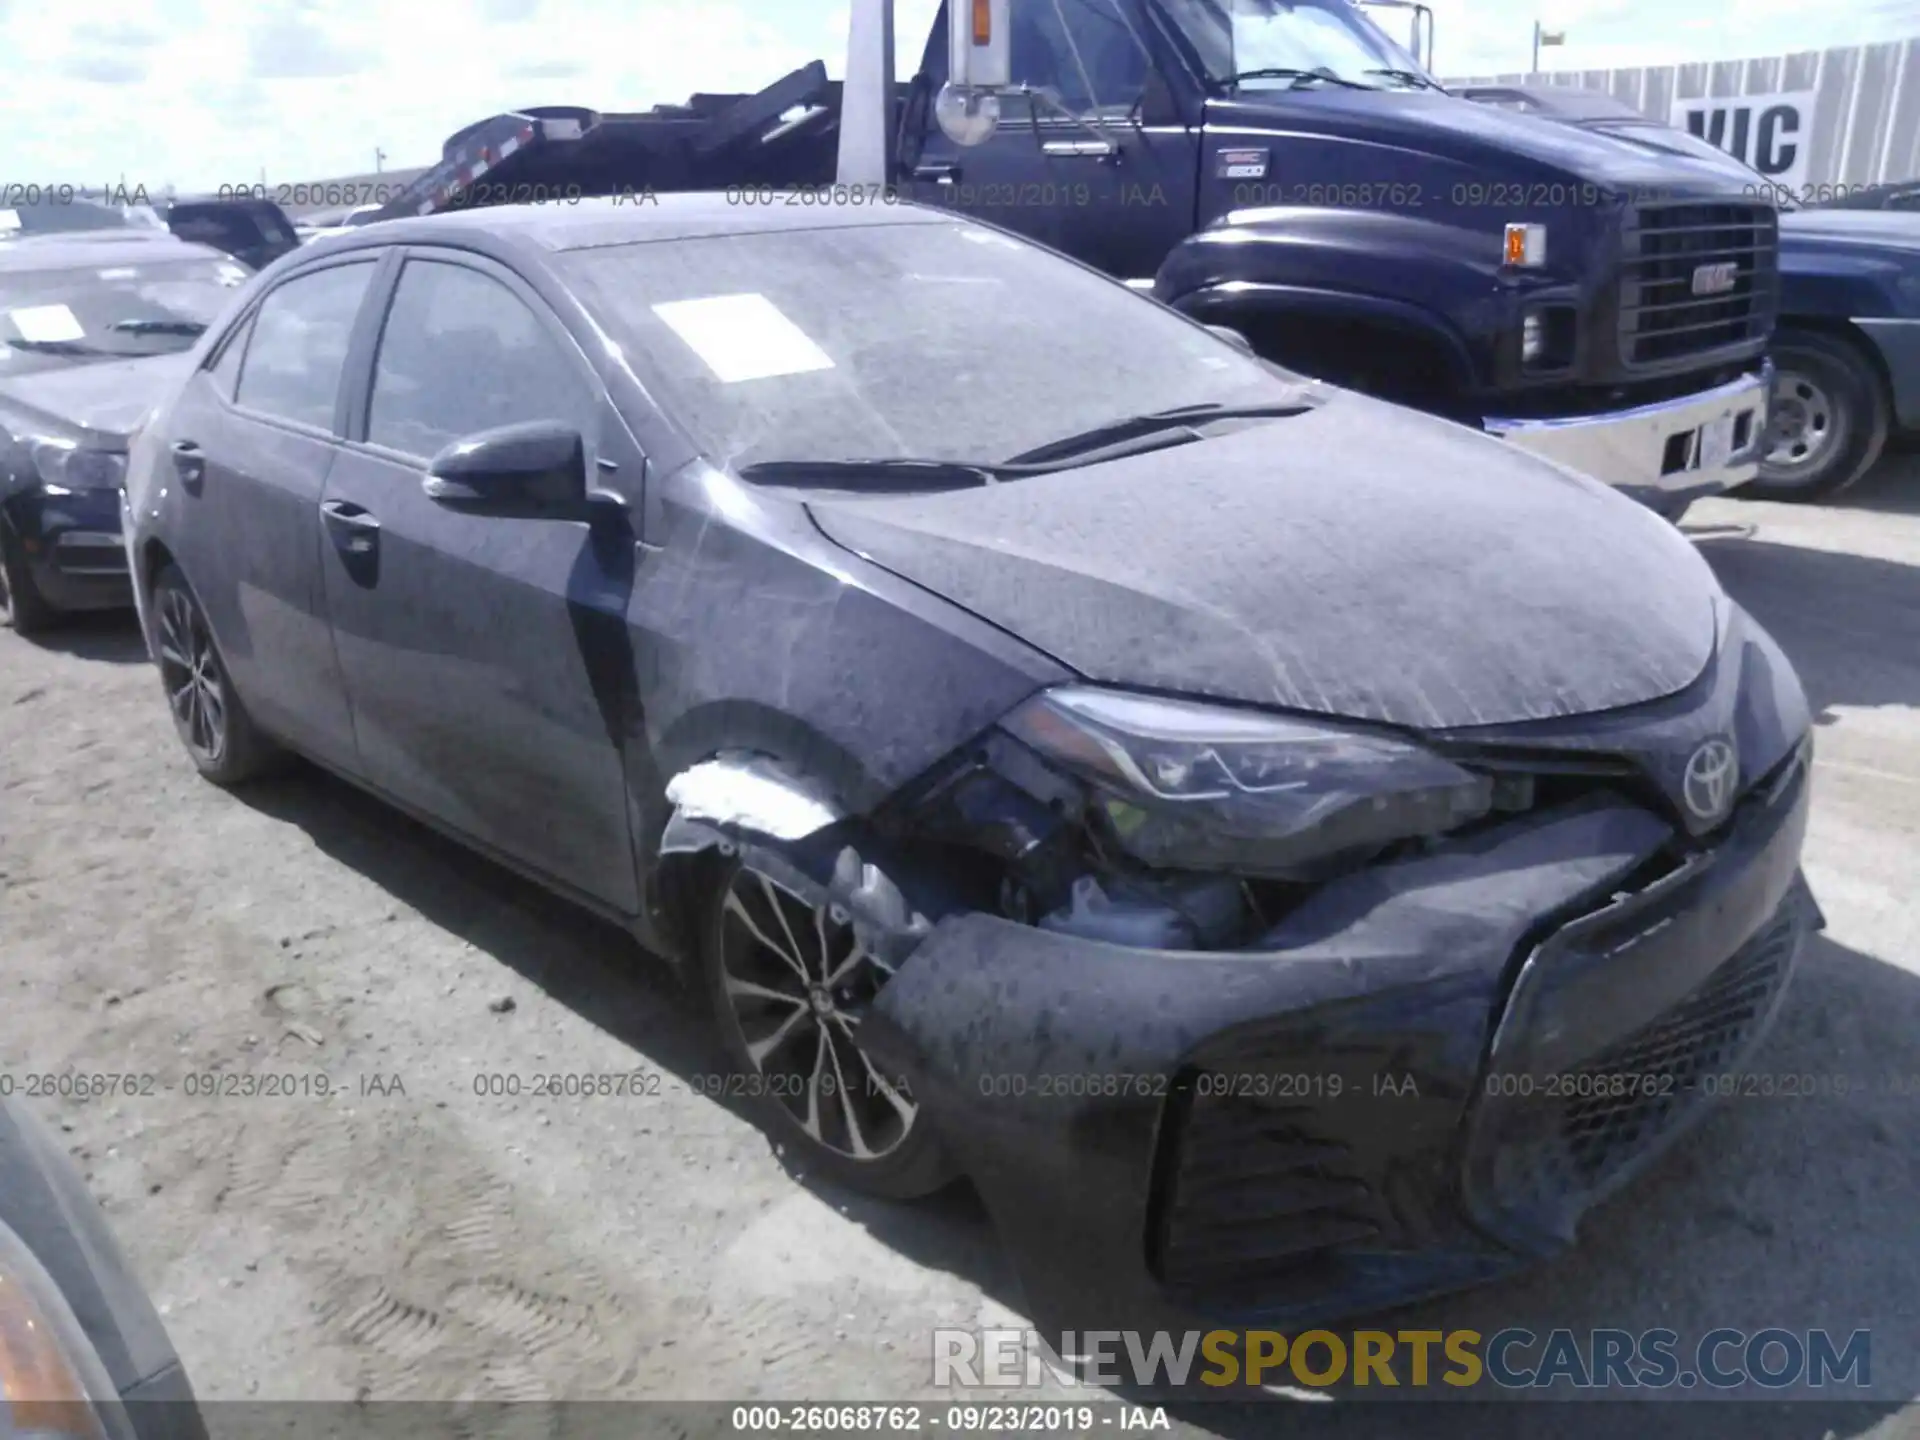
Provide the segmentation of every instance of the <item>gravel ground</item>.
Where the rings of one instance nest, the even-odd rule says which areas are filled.
[[[117,1072],[152,1092],[41,1104],[65,1135],[163,1312],[202,1398],[929,1398],[932,1327],[1013,1322],[1019,1303],[976,1203],[965,1194],[910,1208],[848,1200],[790,1173],[750,1121],[703,1092],[718,1060],[689,1004],[624,937],[311,771],[234,796],[198,781],[176,743],[131,622],[102,616],[33,643],[0,633],[0,1047],[8,1074]],[[1920,1388],[1920,1094],[1898,1094],[1895,1078],[1920,1076],[1920,460],[1904,454],[1831,509],[1712,501],[1687,523],[1732,592],[1774,630],[1801,668],[1822,727],[1808,870],[1829,917],[1758,1069],[1849,1078],[1866,1093],[1732,1102],[1643,1183],[1593,1216],[1578,1253],[1522,1280],[1420,1308],[1401,1327],[1611,1327],[1872,1329],[1875,1434],[1909,1433]],[[475,1092],[550,1072],[645,1072],[641,1095],[543,1100]],[[207,1093],[198,1076],[254,1077],[292,1093]]]

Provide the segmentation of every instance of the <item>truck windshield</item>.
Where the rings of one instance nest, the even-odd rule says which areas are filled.
[[[0,378],[51,368],[176,352],[191,347],[247,278],[247,272],[234,262],[197,257],[186,260],[0,273]]]
[[[1214,83],[1240,89],[1280,89],[1310,85],[1316,73],[1330,83],[1385,89],[1438,88],[1416,60],[1347,0],[1159,0],[1164,11],[1187,38]]]
[[[726,235],[585,249],[558,255],[558,268],[659,400],[709,457],[737,468],[774,462],[834,462],[909,457],[930,461],[999,461],[1131,416],[1211,403],[1236,407],[1296,401],[1299,383],[1190,322],[1073,263],[977,225],[942,221]]]

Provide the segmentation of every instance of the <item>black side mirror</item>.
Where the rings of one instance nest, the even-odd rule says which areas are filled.
[[[512,519],[579,520],[588,518],[588,491],[584,440],[579,432],[561,423],[537,421],[496,428],[471,435],[444,448],[431,462],[422,489],[437,503],[465,513]]]
[[[1234,328],[1220,325],[1208,325],[1206,328],[1220,338],[1249,356],[1255,356],[1256,352],[1250,340],[1241,332]]]

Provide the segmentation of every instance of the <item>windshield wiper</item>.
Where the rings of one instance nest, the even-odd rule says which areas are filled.
[[[1361,73],[1372,76],[1380,76],[1419,89],[1443,90],[1444,88],[1423,74],[1402,69],[1368,69]]]
[[[197,337],[203,334],[208,327],[203,323],[180,320],[152,319],[129,319],[116,322],[107,327],[110,331],[139,335],[159,335]]]
[[[785,460],[757,462],[740,467],[737,473],[744,479],[757,483],[781,485],[813,485],[831,489],[868,490],[895,493],[907,488],[929,490],[959,489],[994,484],[1000,477],[1000,467],[984,463],[954,462],[904,457],[866,459]]]
[[[1305,69],[1290,67],[1262,67],[1235,72],[1217,82],[1224,87],[1236,87],[1244,80],[1259,79],[1292,79],[1295,83],[1290,88],[1302,88],[1310,82],[1316,80],[1356,89],[1371,90],[1379,88],[1345,78],[1327,68]]]
[[[1051,463],[1084,456],[1088,453],[1157,434],[1186,431],[1193,439],[1201,438],[1197,427],[1225,420],[1297,417],[1315,407],[1308,402],[1298,400],[1250,406],[1229,406],[1217,403],[1208,403],[1123,418],[1086,431],[1070,435],[1016,455],[1001,463],[1001,469],[1053,468]]]
[[[8,338],[6,343],[13,348],[34,353],[73,356],[106,357],[117,356],[120,352],[101,349],[80,341],[64,340],[38,340],[19,338]]]

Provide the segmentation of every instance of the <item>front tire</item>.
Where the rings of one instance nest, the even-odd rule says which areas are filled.
[[[1878,459],[1887,441],[1891,423],[1890,406],[1881,378],[1866,354],[1849,341],[1816,331],[1786,330],[1777,335],[1771,353],[1775,371],[1766,441],[1758,478],[1740,489],[1741,494],[1769,500],[1812,503],[1833,497],[1862,477]]]
[[[151,600],[154,652],[176,730],[199,774],[220,786],[235,786],[276,769],[283,755],[253,722],[233,686],[199,603],[178,568],[167,564],[156,579]]]
[[[858,944],[850,928],[749,865],[731,860],[719,874],[702,931],[701,967],[719,1035],[744,1092],[761,1108],[774,1135],[811,1169],[850,1189],[891,1200],[934,1194],[957,1178],[956,1170],[907,1087],[868,1058],[859,1043],[859,1024],[887,974]]]
[[[10,628],[24,636],[41,632],[55,623],[61,614],[44,599],[35,583],[19,543],[4,518],[0,516],[0,629]]]

